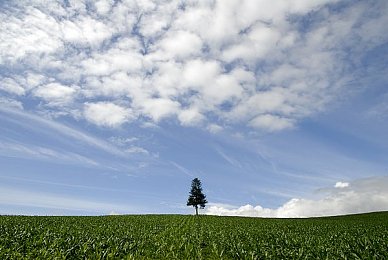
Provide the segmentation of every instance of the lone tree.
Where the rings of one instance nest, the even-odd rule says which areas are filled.
[[[196,179],[193,179],[191,185],[191,189],[189,197],[187,202],[187,206],[191,206],[195,207],[196,213],[197,216],[198,214],[198,204],[202,210],[204,208],[206,203],[207,203],[206,197],[202,192],[201,182],[198,178],[194,178]]]

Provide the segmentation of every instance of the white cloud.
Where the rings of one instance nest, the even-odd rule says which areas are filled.
[[[100,102],[96,103],[85,103],[84,111],[84,115],[87,120],[98,125],[102,126],[113,127],[118,126],[132,119],[133,117],[131,110],[113,103],[105,102]]]
[[[327,104],[346,94],[347,82],[354,82],[357,74],[350,70],[348,64],[359,64],[364,54],[387,41],[388,37],[383,32],[388,5],[360,2],[347,4],[338,12],[324,6],[338,0],[307,1],[299,0],[295,2],[279,1],[270,4],[265,1],[238,0],[224,1],[170,1],[166,4],[147,0],[142,2],[99,0],[92,6],[80,1],[70,1],[67,6],[54,2],[49,4],[38,1],[6,7],[0,11],[0,20],[3,25],[0,30],[0,64],[7,64],[9,71],[0,75],[3,79],[0,88],[19,102],[18,97],[32,91],[34,95],[59,109],[68,110],[71,103],[72,110],[77,110],[85,103],[101,97],[116,104],[127,103],[127,107],[138,120],[151,120],[156,123],[169,118],[176,119],[183,125],[193,125],[201,127],[211,124],[214,118],[224,126],[242,125],[268,131],[276,131],[290,128],[302,119],[326,108]],[[101,120],[90,120],[90,113],[84,112],[85,119],[93,123],[114,127],[128,120],[117,116],[114,123]],[[56,82],[64,87],[47,88],[48,82]],[[57,96],[60,91],[66,97],[61,102]],[[309,13],[309,22],[300,18]],[[351,57],[346,53],[352,49]],[[46,106],[47,111],[53,107]]]
[[[197,125],[202,121],[204,120],[204,116],[196,109],[194,108],[189,109],[183,110],[179,113],[178,118],[182,125],[186,126]]]
[[[252,62],[258,59],[264,58],[269,52],[274,50],[273,46],[276,46],[281,37],[281,35],[276,29],[270,28],[264,24],[259,24],[252,27],[249,33],[245,36],[241,38],[240,42],[234,45],[229,46],[223,53],[223,58],[229,62],[233,61],[237,59],[241,59]]]
[[[144,101],[141,105],[141,108],[144,113],[145,114],[152,118],[153,120],[157,122],[164,118],[171,116],[175,114],[179,111],[180,104],[178,102],[167,99],[159,98],[156,98],[152,99],[148,99]]]
[[[3,107],[14,109],[18,109],[22,110],[23,109],[23,105],[22,103],[15,100],[6,98],[0,97],[0,106]]]
[[[127,158],[126,154],[115,146],[111,145],[111,144],[86,133],[75,129],[60,123],[50,120],[38,115],[31,114],[25,111],[10,109],[6,107],[0,106],[0,116],[6,119],[9,118],[16,118],[24,128],[29,129],[29,131],[38,132],[42,132],[42,127],[47,130],[46,134],[50,135],[55,134],[55,139],[59,136],[80,142],[84,145],[88,145],[100,150],[116,156],[124,157]]]
[[[87,44],[93,47],[97,47],[101,44],[103,40],[108,39],[112,33],[109,27],[104,23],[87,16],[84,16],[72,21],[66,20],[61,24],[60,23],[62,34],[63,32],[63,38],[65,41],[82,44]]]
[[[222,149],[218,148],[216,148],[215,151],[226,161],[231,165],[234,167],[238,168],[242,168],[242,166],[240,162],[236,159],[232,157],[231,156],[226,154]]]
[[[10,78],[2,78],[0,82],[0,90],[2,90],[8,92],[12,94],[20,95],[24,95],[25,93],[25,89],[17,82],[14,79]]]
[[[95,8],[96,6],[97,12],[101,15],[106,15],[111,9],[114,3],[114,1],[112,0],[100,0],[95,3]]]
[[[248,205],[237,207],[219,204],[210,205],[206,212],[207,214],[214,215],[246,216],[255,217],[276,217],[280,218],[305,217],[310,217],[339,215],[379,211],[384,211],[388,210],[388,177],[373,177],[366,179],[355,180],[351,184],[347,183],[341,183],[339,190],[336,183],[334,190],[327,190],[331,193],[320,199],[304,199],[296,198],[292,199],[277,209],[264,208],[259,205],[257,206]]]
[[[111,213],[110,211],[108,215],[112,216],[119,215],[121,214],[115,211],[111,211]]]
[[[133,146],[131,146],[125,150],[128,153],[137,153],[144,154],[148,155],[149,153],[149,151],[141,147],[132,145]]]
[[[193,173],[191,171],[177,163],[172,161],[169,162],[181,172],[188,176],[193,177],[194,177]]]
[[[0,34],[0,60],[3,65],[5,61],[15,62],[33,53],[43,54],[41,53],[51,54],[63,46],[61,41],[58,38],[58,25],[54,18],[44,13],[38,9],[27,6],[25,8],[25,14],[21,11],[15,12],[16,16],[11,14],[4,13],[0,13],[0,18],[3,25]]]
[[[124,146],[128,144],[132,143],[138,140],[138,138],[136,137],[130,137],[126,138],[122,137],[110,137],[109,140],[115,144],[119,146]]]
[[[126,46],[127,50],[123,49],[118,46],[107,51],[103,53],[96,53],[92,56],[86,59],[81,62],[85,74],[96,76],[108,76],[116,72],[120,73],[127,72],[139,72],[142,68],[142,58],[140,53],[136,53],[137,48],[141,48],[137,44],[129,43],[135,46]]]
[[[216,77],[218,77],[221,72],[220,64],[216,61],[209,61],[198,59],[193,59],[195,60],[190,60],[186,62],[183,72],[184,85],[185,85],[194,89],[199,90],[206,87],[210,87]]]
[[[44,76],[37,74],[36,74],[29,72],[26,77],[25,79],[26,81],[25,87],[28,89],[31,89],[37,86],[42,84],[44,82],[45,78]]]
[[[99,163],[91,159],[76,153],[59,151],[46,147],[39,146],[28,144],[23,144],[14,142],[0,141],[1,146],[0,150],[0,154],[6,157],[30,158],[46,160],[47,159],[57,162],[75,164],[93,166],[99,166]]]
[[[293,121],[287,118],[283,118],[275,115],[266,114],[264,115],[260,115],[251,120],[249,124],[255,128],[266,129],[270,131],[277,131],[285,129],[290,128],[293,126]]]
[[[210,124],[209,126],[208,124],[207,130],[212,133],[215,134],[221,132],[223,129],[223,127],[216,124]]]
[[[34,95],[41,98],[46,101],[50,105],[64,105],[69,103],[72,102],[76,95],[77,91],[79,88],[75,86],[65,86],[58,83],[48,83],[50,84],[44,85],[39,87],[34,90]]]
[[[177,58],[179,59],[186,58],[193,55],[199,55],[201,52],[202,42],[200,38],[196,35],[192,33],[184,31],[173,31],[163,39],[160,43],[161,50],[164,55],[168,58]]]
[[[349,183],[347,182],[338,182],[333,186],[336,188],[345,188],[349,187]]]

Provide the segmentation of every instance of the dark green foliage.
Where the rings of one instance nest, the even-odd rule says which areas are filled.
[[[157,215],[82,217],[44,217],[0,216],[0,259],[193,259],[388,259],[388,212],[338,217],[303,219],[272,219],[202,216]]]
[[[202,190],[201,181],[197,178],[196,178],[192,180],[192,181],[190,194],[187,202],[187,206],[191,206],[195,207],[196,213],[197,216],[198,214],[198,205],[202,208],[204,208],[206,203],[207,203],[206,197],[203,193]]]

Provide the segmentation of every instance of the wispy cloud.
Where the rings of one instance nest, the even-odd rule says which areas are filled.
[[[116,156],[126,157],[127,155],[125,152],[105,141],[92,136],[84,132],[75,129],[58,122],[51,120],[23,111],[11,109],[4,108],[0,108],[0,112],[6,113],[2,115],[7,117],[6,120],[12,120],[12,117],[18,117],[18,119],[24,119],[22,120],[17,120],[12,122],[16,123],[21,124],[25,127],[30,128],[39,128],[43,126],[49,130],[49,132],[54,132],[57,134],[80,141],[86,144],[102,150]]]
[[[171,164],[181,172],[190,177],[194,177],[194,176],[191,171],[190,171],[184,167],[177,163],[172,161],[170,161]]]
[[[112,211],[127,213],[137,212],[136,208],[125,205],[97,201],[93,200],[76,198],[70,196],[54,194],[50,193],[15,189],[15,188],[9,189],[11,188],[2,187],[0,191],[0,204],[5,205],[29,207],[34,207],[44,209],[55,209],[75,211],[86,212],[97,214],[107,214]]]
[[[0,179],[11,181],[15,181],[19,183],[26,183],[29,185],[36,185],[34,184],[44,185],[48,187],[64,187],[69,188],[80,191],[90,190],[94,191],[105,192],[111,192],[123,194],[130,194],[134,197],[145,197],[158,198],[159,196],[145,192],[139,191],[134,191],[130,189],[111,188],[103,185],[99,186],[95,186],[80,184],[70,184],[68,183],[51,181],[28,178],[9,176],[0,176]]]
[[[6,157],[28,158],[53,160],[56,162],[79,164],[85,166],[101,166],[101,164],[94,160],[81,155],[76,153],[70,152],[60,151],[62,152],[45,147],[28,144],[24,144],[13,142],[5,142],[0,140],[0,155]]]
[[[26,159],[31,158],[55,163],[76,165],[84,167],[95,167],[111,171],[129,173],[137,170],[140,165],[148,165],[152,160],[152,163],[157,163],[157,153],[152,153],[138,144],[137,145],[131,144],[121,145],[114,142],[110,142],[65,124],[58,122],[54,119],[32,114],[26,111],[12,109],[5,107],[0,107],[0,121],[2,121],[4,132],[0,139],[2,146],[0,149],[0,154],[5,157],[13,157]],[[16,137],[13,132],[18,133]]]
[[[240,162],[234,158],[232,158],[232,157],[228,155],[223,151],[219,148],[215,148],[215,151],[226,161],[231,165],[238,168],[242,168],[242,166]]]

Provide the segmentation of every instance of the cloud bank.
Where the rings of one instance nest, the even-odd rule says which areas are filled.
[[[184,126],[202,127],[214,133],[219,132],[224,125],[240,125],[266,131],[277,131],[294,127],[298,121],[324,108],[338,96],[344,95],[348,83],[355,79],[354,69],[365,54],[387,41],[387,35],[383,33],[388,20],[387,16],[388,6],[385,1],[351,3],[334,0],[306,1],[280,1],[276,4],[253,0],[203,1],[130,1],[89,1],[24,1],[1,3],[0,20],[0,93],[9,104],[19,104],[21,108],[27,97],[39,104],[35,107],[29,104],[29,110],[57,111],[59,115],[79,118],[101,127],[115,127],[138,120],[155,123],[171,119]]]
[[[277,209],[264,208],[259,205],[257,206],[247,205],[239,207],[235,207],[221,204],[217,205],[212,205],[206,210],[206,214],[213,215],[238,216],[259,217],[292,218],[330,216],[379,211],[384,211],[388,210],[388,177],[376,177],[357,180],[351,183],[337,182],[333,188],[324,190],[329,194],[320,199],[307,199],[293,198]]]

